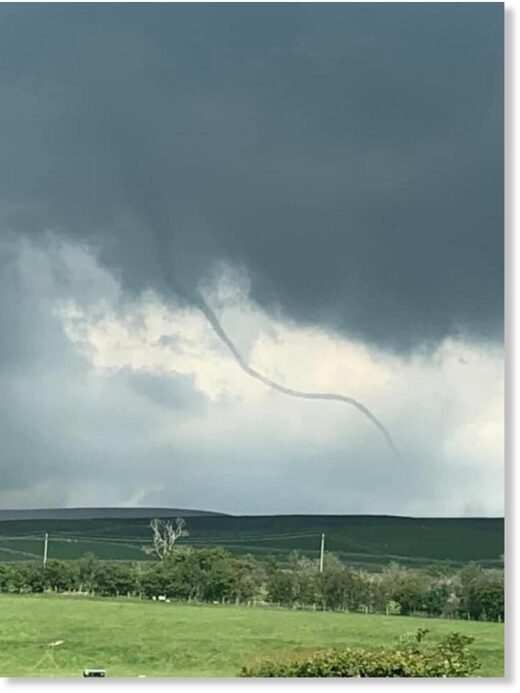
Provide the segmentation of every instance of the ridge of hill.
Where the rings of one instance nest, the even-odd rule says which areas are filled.
[[[83,520],[106,519],[138,519],[187,517],[204,516],[225,516],[225,513],[194,509],[153,507],[80,507],[76,508],[19,509],[0,509],[0,521],[27,520]]]

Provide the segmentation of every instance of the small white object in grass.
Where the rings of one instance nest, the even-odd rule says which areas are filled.
[[[83,672],[83,677],[106,677],[106,671],[101,669],[85,669]]]
[[[49,643],[49,646],[52,647],[60,646],[60,645],[64,644],[64,641],[62,640],[59,640]]]

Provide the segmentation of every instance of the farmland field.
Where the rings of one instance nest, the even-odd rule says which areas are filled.
[[[105,668],[109,677],[234,677],[242,665],[256,658],[284,651],[316,647],[393,645],[398,637],[421,627],[430,628],[432,640],[455,629],[475,638],[473,649],[483,665],[479,676],[503,677],[503,625],[493,623],[323,612],[312,612],[246,607],[171,604],[123,599],[104,599],[51,595],[0,595],[0,677],[79,677],[84,668]]]
[[[459,518],[453,519],[347,515],[253,516],[202,515],[187,518],[188,537],[181,542],[193,546],[223,546],[236,553],[252,553],[258,556],[273,555],[282,561],[293,549],[315,559],[319,554],[321,532],[326,533],[326,549],[353,566],[377,568],[394,560],[404,565],[424,565],[446,560],[459,565],[468,561],[476,561],[487,567],[501,566],[504,547],[504,527],[502,518]],[[149,519],[112,517],[103,519],[45,519],[0,520],[0,561],[41,560],[44,532],[49,532],[49,558],[76,559],[90,551],[100,559],[119,560],[148,560],[141,547],[150,539]]]

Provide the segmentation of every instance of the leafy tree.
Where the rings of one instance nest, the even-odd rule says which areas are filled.
[[[160,595],[166,595],[168,582],[166,573],[162,565],[160,566],[155,565],[144,570],[139,576],[139,588],[148,599]]]
[[[276,570],[268,577],[267,588],[268,598],[271,602],[283,605],[292,605],[294,601],[296,591],[295,586],[294,574],[292,572],[281,570]]]
[[[28,564],[22,569],[21,574],[23,581],[23,585],[28,591],[38,593],[45,591],[45,575],[43,566],[40,564]]]
[[[430,580],[426,573],[422,571],[406,569],[393,563],[384,571],[383,578],[383,589],[388,600],[392,600],[400,604],[402,614],[409,614],[418,610],[426,610],[427,606],[427,598]]]
[[[203,573],[203,577],[204,585],[203,590],[199,597],[206,601],[222,601],[230,599],[233,591],[233,574],[231,566],[229,562],[221,561],[212,566],[209,570]]]
[[[319,598],[324,608],[336,610],[341,609],[357,609],[361,603],[362,599],[361,579],[355,572],[348,568],[334,555],[326,554],[325,556],[323,572],[319,576],[317,582]]]
[[[98,594],[106,596],[117,596],[121,594],[125,595],[134,592],[137,586],[136,576],[135,571],[132,565],[108,563],[103,562],[96,566],[93,578],[94,589]]]
[[[425,595],[424,605],[427,611],[432,615],[440,615],[444,612],[451,593],[451,589],[449,583],[445,581],[432,581]]]
[[[243,557],[231,559],[231,573],[232,577],[231,588],[231,598],[241,602],[250,600],[260,594],[262,585],[266,579],[266,567],[252,556],[248,555]]]
[[[69,561],[50,560],[46,565],[44,573],[45,577],[45,584],[46,588],[59,592],[76,590],[79,585],[79,569],[76,563]]]
[[[5,592],[12,591],[13,587],[13,582],[14,572],[15,572],[11,566],[3,564],[0,564],[0,592]]]
[[[442,612],[442,616],[450,618],[458,617],[461,607],[461,601],[459,597],[453,592],[451,592],[443,605]]]
[[[464,593],[465,597],[465,607],[472,618],[478,619],[495,620],[504,620],[504,584],[503,575],[498,571],[482,571],[472,580],[467,585]]]
[[[297,602],[303,605],[313,605],[320,601],[318,578],[315,567],[313,570],[300,570],[295,576],[295,590],[294,597]]]
[[[79,587],[80,591],[84,591],[91,592],[94,588],[94,577],[97,565],[97,559],[93,553],[89,552],[84,555],[78,562],[78,571]]]

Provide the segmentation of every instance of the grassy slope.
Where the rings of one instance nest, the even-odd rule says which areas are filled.
[[[311,556],[318,556],[320,533],[326,532],[326,549],[337,553],[352,564],[383,564],[393,560],[418,564],[442,560],[458,562],[477,560],[491,564],[497,563],[504,547],[502,519],[419,519],[376,516],[212,516],[188,518],[187,525],[191,535],[185,542],[199,546],[205,544],[222,544],[235,551],[284,555],[296,548]],[[24,559],[24,551],[41,557],[43,532],[48,531],[51,537],[50,556],[57,558],[77,558],[90,550],[101,558],[128,560],[141,560],[146,557],[139,549],[139,542],[151,538],[147,520],[123,519],[105,520],[86,520],[8,521],[0,522],[0,560]],[[107,543],[113,537],[129,541],[128,545]],[[38,539],[11,539],[38,535]],[[86,536],[101,539],[87,540]],[[74,541],[64,541],[68,537]]]
[[[110,677],[231,677],[236,675],[241,665],[256,657],[293,649],[334,646],[392,645],[398,636],[421,627],[429,627],[434,637],[455,629],[477,638],[473,648],[482,661],[481,676],[503,676],[503,626],[499,624],[369,615],[313,612],[222,606],[198,606],[46,595],[14,596],[0,594],[0,677],[80,677],[84,668],[105,668]],[[64,640],[62,646],[50,647],[48,643]]]

